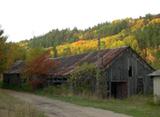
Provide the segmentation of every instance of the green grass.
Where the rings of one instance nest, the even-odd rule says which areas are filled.
[[[50,86],[52,87],[44,88],[43,90],[41,89],[37,91],[36,90],[36,94],[43,96],[46,96],[50,98],[68,102],[71,103],[83,106],[99,108],[107,110],[110,110],[118,113],[122,113],[133,116],[134,117],[160,117],[160,105],[157,105],[153,104],[153,97],[151,96],[141,96],[139,95],[128,98],[123,100],[108,99],[104,100],[95,98],[97,97],[89,96],[76,96],[71,93],[66,86],[54,87]],[[26,91],[24,87],[20,90],[17,91]]]
[[[54,88],[56,87],[50,87],[42,90],[40,90],[36,93],[39,95],[46,96],[50,98],[51,98],[68,102],[79,105],[83,106],[99,108],[107,110],[109,110],[120,113],[123,113],[128,115],[132,115],[134,117],[160,117],[160,106],[158,105],[154,105],[153,102],[153,97],[151,96],[134,96],[123,100],[107,99],[106,100],[98,99],[91,97],[77,96],[73,95],[70,93],[66,93],[66,89],[65,88],[61,89],[60,87]]]
[[[5,93],[4,91],[0,90],[0,117],[45,117],[44,113],[38,111],[33,107],[29,104],[21,101],[16,98],[13,97]]]

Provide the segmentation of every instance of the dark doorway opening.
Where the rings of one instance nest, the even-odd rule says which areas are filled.
[[[127,82],[112,82],[111,85],[111,93],[112,97],[122,99],[127,97],[128,93],[128,91]]]

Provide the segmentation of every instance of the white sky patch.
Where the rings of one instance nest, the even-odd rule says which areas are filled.
[[[148,13],[155,14],[160,13],[160,0],[0,0],[1,5],[0,6],[0,24],[5,31],[5,34],[8,35],[8,41],[12,41],[16,42],[21,40],[28,39],[34,36],[41,35],[53,29],[59,28],[60,29],[68,28],[72,28],[76,27],[80,29],[84,29],[106,21],[111,21],[115,19],[120,19],[130,17],[137,18],[135,17],[143,16]]]

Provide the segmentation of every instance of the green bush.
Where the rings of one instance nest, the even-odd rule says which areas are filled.
[[[107,82],[105,78],[104,73],[101,69],[97,68],[95,64],[84,63],[84,64],[77,66],[73,73],[71,74],[70,78],[70,82],[72,86],[73,93],[77,95],[86,95],[90,96],[90,95],[104,98],[105,96],[106,98],[106,92]]]
[[[89,64],[85,63],[79,66],[77,66],[76,70],[72,73],[70,79],[70,83],[72,84],[73,88],[72,88],[74,93],[77,94],[83,94],[84,92],[84,94],[88,93],[86,94],[90,93],[92,94],[94,93],[96,89],[95,90],[96,80],[96,68],[94,64]]]

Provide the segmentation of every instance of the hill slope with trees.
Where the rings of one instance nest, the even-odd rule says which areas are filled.
[[[72,29],[65,29],[61,30],[55,29],[43,35],[35,37],[29,40],[22,41],[17,43],[6,42],[7,38],[3,33],[3,29],[0,29],[0,74],[5,70],[9,68],[9,66],[15,62],[15,61],[20,59],[28,61],[28,62],[33,60],[40,55],[49,49],[51,50],[51,56],[54,57],[73,55],[91,51],[94,51],[98,49],[98,45],[97,38],[100,38],[101,42],[100,43],[101,49],[112,48],[123,46],[130,46],[154,67],[156,68],[160,68],[160,14],[156,15],[147,14],[145,17],[140,17],[136,19],[130,18],[115,20],[111,22],[107,22],[96,25],[85,30],[80,30],[76,28]]]
[[[72,29],[73,30],[69,29],[60,30],[56,29],[49,32],[44,35],[38,36],[33,38],[29,40],[20,42],[19,45],[24,45],[32,51],[34,51],[35,48],[39,48],[40,50],[48,48],[52,48],[53,52],[52,53],[54,57],[61,56],[71,55],[83,53],[85,52],[97,50],[97,37],[101,38],[101,49],[109,48],[113,48],[123,46],[130,46],[135,50],[145,59],[152,64],[156,68],[160,66],[160,51],[159,47],[160,43],[160,14],[156,15],[147,14],[145,17],[140,17],[136,19],[128,18],[119,20],[115,20],[111,22],[105,22],[89,28],[85,30],[80,30],[76,28]],[[29,51],[27,57],[30,53]]]

